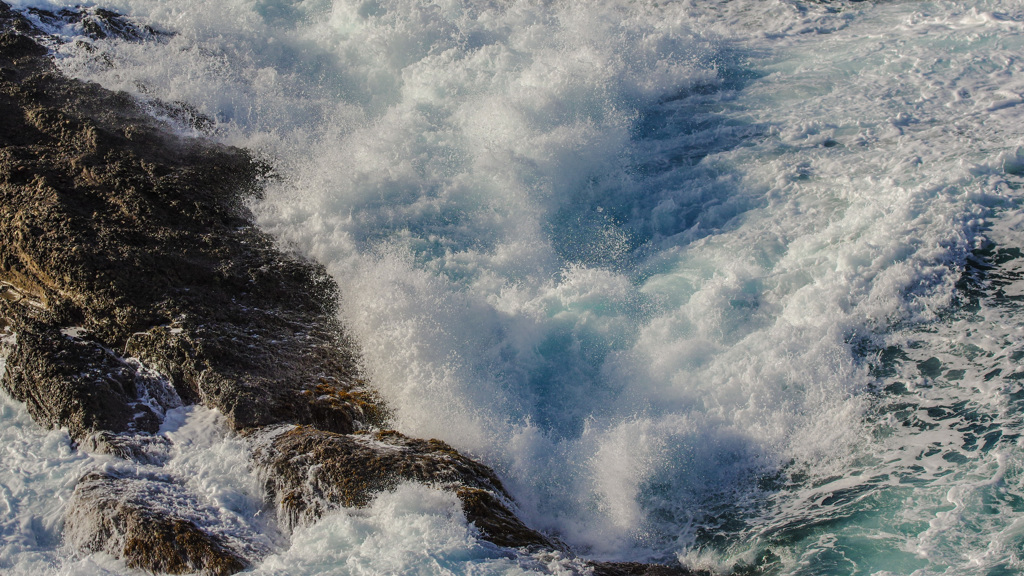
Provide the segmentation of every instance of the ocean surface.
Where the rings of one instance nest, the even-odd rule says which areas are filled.
[[[592,559],[674,562],[727,574],[999,576],[1024,573],[1024,4],[1019,0],[938,1],[658,0],[114,0],[87,5],[115,10],[163,33],[140,41],[88,40],[75,26],[52,27],[59,66],[68,74],[146,98],[183,103],[214,120],[206,136],[253,150],[275,170],[253,212],[282,245],[324,264],[342,288],[341,317],[361,349],[366,375],[393,410],[393,427],[411,435],[440,438],[494,468],[519,503],[521,517]],[[518,553],[477,541],[453,495],[415,484],[381,495],[367,509],[338,511],[290,535],[277,532],[255,475],[247,471],[247,445],[229,433],[218,412],[183,407],[169,413],[162,432],[176,441],[167,468],[221,514],[222,531],[256,539],[267,552],[251,571],[259,575],[572,574],[582,565],[560,555]],[[66,432],[36,427],[18,402],[0,395],[0,574],[134,574],[112,556],[76,554],[61,537],[65,503],[82,473],[129,464],[74,451]],[[16,8],[58,9],[76,3],[14,0]]]

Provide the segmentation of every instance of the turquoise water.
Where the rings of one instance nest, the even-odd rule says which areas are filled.
[[[681,562],[691,567],[759,574],[1011,574],[1021,570],[1024,536],[1020,433],[1022,322],[1020,189],[1024,172],[1024,7],[1016,2],[688,2],[231,0],[223,2],[124,0],[101,4],[170,34],[146,42],[94,41],[94,52],[69,42],[55,49],[66,72],[146,97],[187,103],[215,120],[209,137],[257,150],[278,173],[254,212],[283,245],[326,264],[345,295],[338,313],[360,345],[369,379],[394,408],[394,427],[410,434],[440,438],[493,466],[517,498],[523,518],[593,558]],[[365,510],[339,512],[304,530],[272,540],[255,573],[571,573],[581,568],[569,558],[507,553],[476,541],[450,496],[408,485]],[[71,451],[65,437],[33,428],[18,405],[5,400],[3,432],[35,447],[23,462],[52,462],[47,478],[0,471],[0,484],[32,487],[10,492],[0,568],[63,573],[127,572],[115,559],[77,556],[59,544],[60,504],[83,469],[106,464]],[[260,527],[259,490],[217,468],[203,468],[194,490],[241,525]],[[224,434],[215,416],[199,411],[177,424],[214,437],[196,449],[223,451],[244,462],[244,447]],[[192,478],[201,459],[184,448],[168,469]],[[36,543],[12,535],[40,534]]]

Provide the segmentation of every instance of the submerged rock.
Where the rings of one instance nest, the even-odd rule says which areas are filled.
[[[595,562],[590,564],[595,576],[710,576],[710,572],[704,571],[696,572],[686,569],[681,566],[670,566],[630,562]]]
[[[462,502],[467,520],[474,523],[484,538],[502,546],[521,547],[562,548],[561,544],[527,527],[508,509],[512,499],[491,469],[466,457],[439,440],[412,439],[394,431],[365,432],[346,435],[327,432],[307,427],[296,427],[282,433],[274,432],[253,458],[266,473],[268,491],[276,501],[280,518],[290,527],[310,523],[332,508],[368,505],[376,492],[395,489],[401,482],[411,481],[424,483],[455,492]]]
[[[79,6],[73,9],[67,8],[55,11],[34,7],[28,8],[27,13],[45,27],[51,29],[58,29],[70,26],[83,36],[95,40],[114,38],[131,41],[143,41],[166,35],[149,26],[138,25],[123,16],[112,11],[97,7]]]
[[[102,431],[89,435],[79,442],[79,448],[88,452],[98,454],[107,454],[145,464],[162,464],[168,459],[171,443],[167,437],[142,434],[114,434],[107,431]]]
[[[225,538],[200,527],[201,520],[216,518],[216,513],[196,506],[192,498],[179,487],[166,479],[140,477],[128,478],[95,472],[82,478],[77,486],[70,502],[65,531],[65,539],[79,550],[102,551],[124,559],[129,567],[164,573],[179,574],[199,572],[221,576],[236,573],[248,567],[249,563]]]

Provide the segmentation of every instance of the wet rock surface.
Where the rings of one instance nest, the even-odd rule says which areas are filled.
[[[42,27],[53,29],[71,26],[82,35],[93,40],[116,38],[123,40],[136,41],[150,40],[167,34],[148,26],[140,26],[112,11],[99,7],[79,6],[73,9],[48,10],[31,6],[26,11],[27,15],[38,22]]]
[[[679,566],[669,566],[631,562],[600,562],[592,564],[594,576],[693,576],[697,575],[710,576],[709,572],[696,572],[685,569]]]
[[[37,422],[48,427],[66,427],[82,449],[135,461],[140,469],[158,469],[169,450],[166,437],[155,436],[165,411],[181,404],[201,404],[224,413],[231,428],[254,441],[253,465],[265,474],[269,493],[285,527],[308,523],[334,507],[367,505],[375,493],[414,480],[455,492],[482,538],[501,546],[564,550],[558,541],[529,528],[515,516],[512,499],[491,470],[438,441],[412,439],[392,431],[374,431],[388,420],[385,406],[360,381],[354,349],[336,320],[338,290],[323,268],[278,249],[272,238],[255,228],[245,202],[259,193],[267,169],[244,151],[186,135],[154,119],[149,110],[197,128],[202,119],[190,109],[160,102],[140,103],[128,95],[63,77],[48,58],[46,26],[79,26],[90,38],[120,37],[134,42],[159,33],[99,9],[31,13],[33,22],[0,1],[0,329],[16,336],[3,339],[8,365],[0,386],[26,405]],[[159,572],[228,574],[243,570],[267,551],[253,542],[239,542],[218,531],[218,513],[178,480],[151,473],[131,475],[104,472],[84,476],[68,509],[67,540],[79,549],[112,553],[133,567]],[[591,566],[599,574],[662,574],[663,567],[598,563]]]
[[[492,470],[466,457],[441,441],[413,439],[391,430],[342,435],[306,427],[297,427],[277,435],[256,451],[254,459],[267,474],[268,491],[276,502],[280,518],[290,526],[308,523],[320,517],[324,512],[339,506],[363,506],[369,503],[375,493],[396,488],[400,482],[410,481],[421,482],[455,492],[462,502],[467,520],[473,522],[486,539],[502,546],[521,547],[562,548],[562,544],[527,527],[508,509],[512,499]]]
[[[322,268],[276,249],[273,240],[254,227],[243,200],[257,191],[262,168],[245,152],[198,139],[174,136],[127,96],[65,78],[52,67],[45,50],[25,35],[7,31],[0,38],[0,195],[0,279],[40,306],[30,308],[16,304],[6,307],[7,322],[28,327],[27,315],[52,328],[79,326],[89,333],[95,344],[139,359],[168,376],[182,400],[219,408],[239,431],[280,423],[302,423],[340,432],[352,432],[370,417],[359,408],[369,404],[356,382],[354,360],[333,315],[338,298],[334,285]],[[55,408],[39,405],[53,396],[33,396],[8,378],[5,387],[30,404],[34,414],[49,413],[45,425],[69,425],[74,438],[99,429],[127,431],[122,401],[95,401],[83,395],[88,386],[65,386],[66,406]],[[21,338],[13,365],[54,361],[53,346],[40,346],[40,338]],[[82,362],[96,362],[95,371],[109,370],[99,353]],[[111,414],[95,415],[93,409],[109,403]],[[69,414],[72,406],[91,407],[80,414]]]
[[[107,454],[142,464],[150,464],[159,465],[165,463],[172,443],[165,436],[140,434],[115,434],[108,431],[101,431],[85,437],[79,444],[79,448],[93,454]]]
[[[143,400],[147,383],[135,368],[98,343],[67,334],[58,327],[39,322],[18,321],[12,327],[18,336],[7,361],[8,367],[4,376],[4,388],[15,398],[25,403],[36,421],[48,427],[67,427],[72,436],[81,438],[95,431],[128,432],[156,432],[161,424],[158,412]]]
[[[236,573],[248,567],[249,563],[227,540],[199,527],[200,523],[216,516],[214,511],[197,506],[181,487],[164,478],[121,477],[107,473],[93,473],[82,478],[76,488],[70,504],[65,530],[67,540],[79,550],[102,551],[124,559],[128,567],[173,574],[182,574],[199,572],[221,576]]]

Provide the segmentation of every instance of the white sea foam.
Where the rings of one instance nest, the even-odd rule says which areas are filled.
[[[74,449],[66,430],[43,430],[33,423],[24,405],[0,392],[0,440],[4,446],[3,467],[0,471],[0,532],[3,544],[0,548],[0,573],[15,575],[58,574],[64,576],[95,576],[109,574],[144,574],[127,568],[122,561],[103,554],[80,556],[65,545],[64,524],[68,501],[79,479],[88,472],[103,470],[133,474],[156,473],[181,480],[195,501],[214,513],[195,510],[191,502],[175,502],[174,498],[155,498],[151,504],[177,506],[171,513],[203,523],[205,527],[218,533],[247,555],[255,557],[283,544],[283,538],[277,535],[272,519],[262,520],[264,496],[256,476],[248,471],[248,450],[242,441],[230,435],[220,413],[202,408],[180,408],[169,411],[161,433],[173,442],[168,461],[161,467],[142,465],[103,455],[90,455]]]
[[[1010,1],[856,4],[773,2],[374,1],[220,2],[121,0],[105,4],[176,35],[151,43],[95,42],[103,60],[70,44],[62,51],[64,69],[111,87],[191,104],[217,120],[217,138],[259,149],[280,173],[255,213],[286,245],[323,262],[343,288],[341,316],[361,347],[369,379],[394,409],[396,427],[410,434],[439,437],[497,467],[529,521],[597,557],[621,559],[680,557],[695,564],[729,568],[771,548],[783,573],[849,572],[850,566],[901,573],[1015,563],[1019,513],[1009,503],[992,517],[972,503],[996,489],[979,481],[1001,457],[1014,483],[1018,447],[1001,447],[1003,457],[964,447],[966,423],[931,415],[968,400],[972,419],[1006,406],[1012,386],[972,370],[951,387],[916,368],[934,354],[944,364],[959,363],[950,336],[924,338],[915,326],[941,326],[970,251],[984,246],[990,218],[1011,218],[1020,185],[1024,81],[1020,66],[1024,13]],[[273,572],[289,562],[339,573],[407,570],[518,570],[519,564],[473,542],[448,496],[406,487],[362,512],[342,512],[296,535],[290,548],[258,568]],[[966,319],[979,338],[965,338],[1010,374],[1019,335]],[[911,359],[892,377],[871,373],[872,349],[900,345]],[[245,517],[254,515],[248,495],[236,506],[217,494],[223,470],[195,489]],[[878,392],[898,378],[909,398]],[[872,497],[886,513],[863,515]],[[999,535],[989,548],[977,526]],[[1017,422],[995,418],[1008,436]],[[203,463],[182,452],[182,468]],[[822,521],[835,523],[832,531],[812,532]]]
[[[369,507],[363,510],[344,510],[330,514],[315,525],[297,530],[289,549],[267,559],[252,573],[270,575],[308,575],[419,574],[430,575],[473,574],[517,575],[532,574],[579,574],[583,565],[556,554],[545,554],[517,557],[497,547],[479,541],[463,516],[460,503],[454,495],[417,484],[405,484],[390,493],[380,494]]]
[[[60,546],[66,500],[70,496],[79,477],[92,466],[91,458],[72,449],[66,431],[41,431],[33,424],[24,406],[12,400],[0,390],[0,443],[3,447],[3,466],[0,470],[0,532],[3,544],[0,548],[0,568],[5,574],[20,575],[38,574],[41,567],[55,562],[59,557],[57,550]]]

